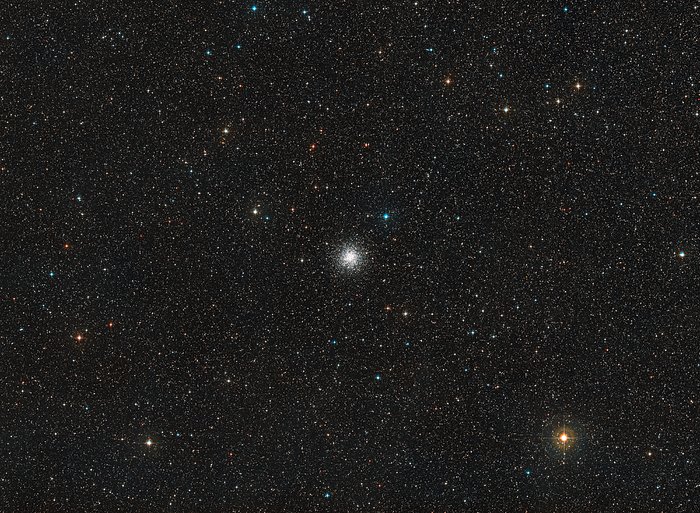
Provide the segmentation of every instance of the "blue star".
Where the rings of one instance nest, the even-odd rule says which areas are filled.
[[[213,55],[213,51],[210,49],[206,49],[204,53],[206,55],[204,56],[211,57]]]
[[[55,272],[51,271],[49,273],[49,277],[53,278],[55,276]]]
[[[338,345],[337,344],[337,340],[334,338],[330,340],[330,344],[334,346]]]
[[[382,219],[386,221],[390,219],[390,214],[386,212],[382,214]]]
[[[526,468],[524,471],[525,475],[529,477],[532,473],[532,470],[530,468]]]
[[[242,47],[243,46],[239,43],[237,44],[236,45],[236,49],[240,50]]]
[[[252,10],[250,11],[256,12],[258,8],[256,4],[252,5],[250,9]]]
[[[330,491],[326,491],[325,493],[324,491],[323,497],[326,499],[330,499],[332,497],[332,493]]]
[[[568,8],[570,7],[565,5],[563,8],[563,11],[564,13],[568,13],[570,9]]]
[[[425,50],[429,53],[433,53],[434,51],[435,50],[431,47],[430,47]]]
[[[376,373],[374,377],[375,381],[377,381],[377,382],[382,380],[382,377],[380,373]]]
[[[551,88],[551,84],[547,82],[547,83],[544,84],[544,89],[548,89],[547,90]]]
[[[410,341],[405,341],[404,345],[407,347],[410,347],[411,343]]]

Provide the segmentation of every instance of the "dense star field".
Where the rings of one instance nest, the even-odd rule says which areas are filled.
[[[0,234],[0,408],[0,511],[5,512],[597,512],[691,512],[700,509],[700,132],[700,5],[697,1],[619,2],[460,2],[138,1],[75,0],[64,2],[9,0],[0,8]]]

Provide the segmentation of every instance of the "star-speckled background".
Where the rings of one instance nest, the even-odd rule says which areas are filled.
[[[700,11],[698,1],[638,2],[398,2],[6,0],[0,10],[0,407],[0,511],[5,512],[553,512],[692,512],[700,509],[700,272],[700,65]]]

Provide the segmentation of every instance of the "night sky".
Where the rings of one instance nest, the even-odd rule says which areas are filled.
[[[697,1],[617,2],[391,1],[387,2],[207,1],[6,0],[0,11],[0,512],[572,512],[700,512],[700,5]]]

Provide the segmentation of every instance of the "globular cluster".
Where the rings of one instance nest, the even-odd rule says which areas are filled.
[[[700,508],[700,201],[700,45],[700,8],[698,2],[471,2],[127,1],[83,0],[64,2],[7,0],[0,10],[0,182],[2,186],[0,304],[0,512],[595,512],[693,512]]]

